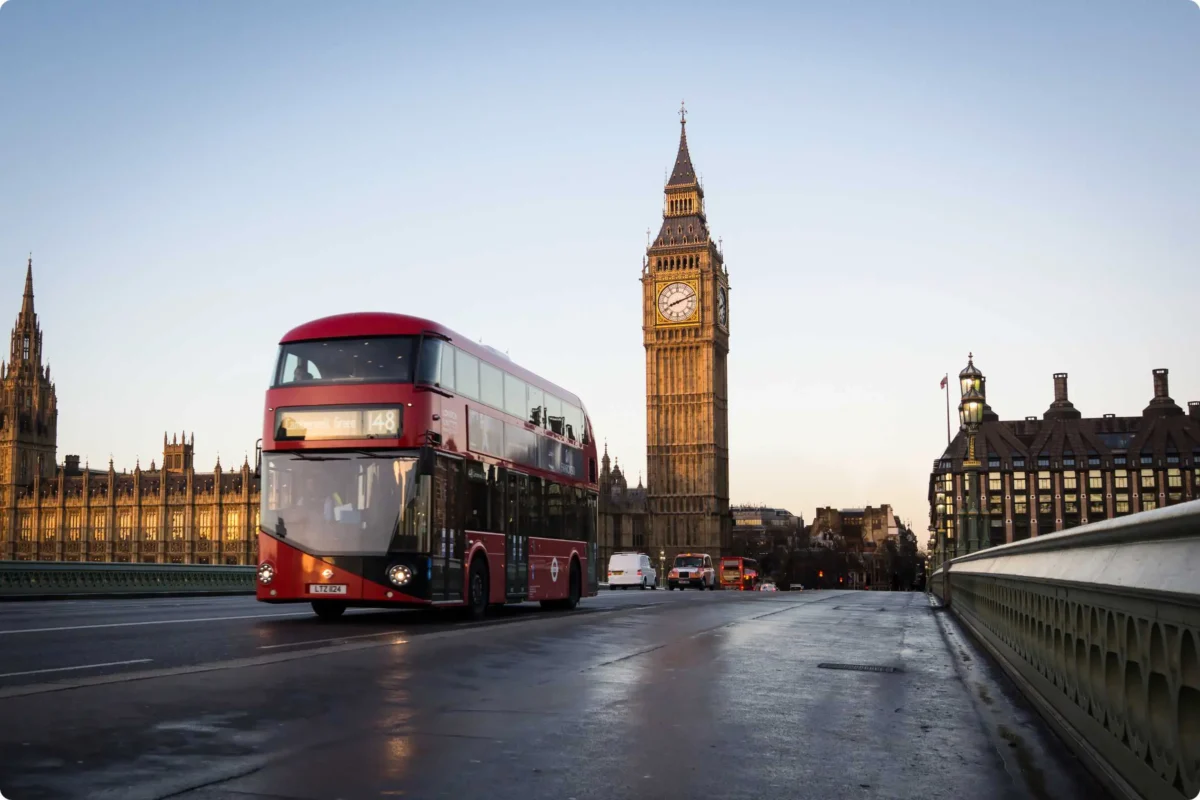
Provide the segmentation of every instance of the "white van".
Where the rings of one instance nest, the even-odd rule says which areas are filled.
[[[626,589],[632,586],[637,586],[642,589],[648,588],[657,589],[657,575],[648,555],[634,552],[614,553],[610,558],[608,569],[608,582],[610,590],[618,587]]]

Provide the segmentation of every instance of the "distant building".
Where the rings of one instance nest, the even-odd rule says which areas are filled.
[[[212,472],[195,472],[193,464],[194,438],[164,437],[163,467],[116,472],[111,461],[105,471],[81,467],[78,455],[66,455],[62,466],[57,466],[57,398],[49,367],[42,362],[42,335],[34,308],[32,262],[30,258],[21,308],[12,334],[9,362],[0,365],[0,559],[71,561],[227,564],[256,563],[259,504],[258,482],[247,459],[239,469],[226,473],[218,463]]]
[[[889,503],[877,507],[837,509],[830,507],[817,508],[810,530],[810,538],[816,543],[840,539],[848,551],[860,553],[873,553],[882,548],[888,539],[897,537],[902,526]]]
[[[1139,416],[1084,417],[1068,398],[1067,373],[1054,374],[1054,399],[1043,415],[1003,422],[986,404],[976,441],[981,502],[979,506],[983,547],[992,546],[1200,498],[1200,402],[1189,402],[1186,413],[1168,394],[1168,369],[1154,369],[1151,400]],[[941,556],[944,542],[946,555],[963,554],[960,513],[966,506],[964,461],[967,455],[968,435],[961,429],[934,465],[929,480],[931,545]],[[971,363],[959,377],[969,376],[982,387],[986,379]]]
[[[602,572],[606,570],[609,558],[613,552],[628,551],[646,552],[657,565],[660,553],[648,550],[649,516],[649,504],[646,491],[639,476],[637,488],[630,489],[619,465],[612,465],[605,445],[599,480],[599,504],[598,548]]]

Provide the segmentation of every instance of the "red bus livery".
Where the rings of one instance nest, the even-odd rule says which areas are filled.
[[[761,579],[758,564],[754,559],[741,557],[723,557],[721,561],[721,567],[720,582],[723,588],[738,590],[756,590],[761,583]]]
[[[576,396],[518,366],[498,351],[475,343],[435,322],[398,314],[362,313],[327,317],[297,327],[283,337],[265,402],[257,599],[269,603],[309,602],[319,617],[338,617],[349,607],[464,606],[474,618],[483,617],[489,606],[539,600],[545,607],[574,608],[581,597],[598,594],[596,534],[598,494],[595,439],[584,406]]]

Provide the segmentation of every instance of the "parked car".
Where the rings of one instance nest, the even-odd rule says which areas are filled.
[[[614,553],[610,558],[608,569],[608,582],[610,590],[618,588],[627,589],[633,585],[643,589],[649,588],[653,590],[657,588],[657,574],[647,554],[631,552]]]
[[[764,581],[760,587],[760,591],[767,592],[774,592],[778,591],[777,587],[775,583],[771,581]]]

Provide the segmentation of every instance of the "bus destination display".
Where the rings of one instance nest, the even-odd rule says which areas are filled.
[[[395,407],[380,407],[358,408],[339,407],[335,408],[309,408],[279,409],[277,413],[276,438],[282,440],[322,440],[398,438],[401,432],[401,410]]]

